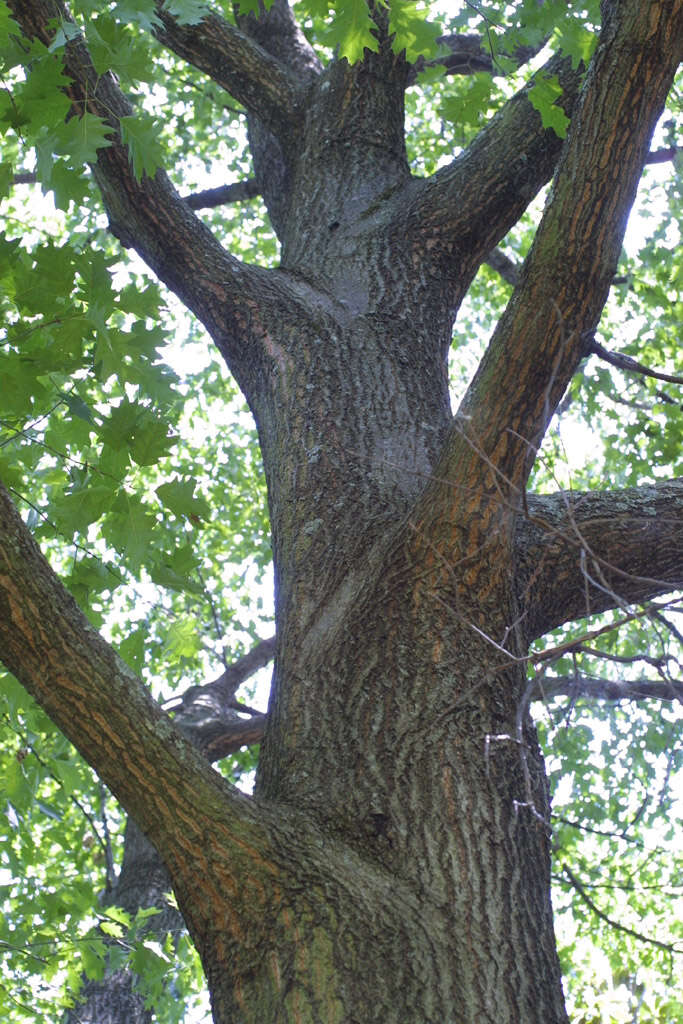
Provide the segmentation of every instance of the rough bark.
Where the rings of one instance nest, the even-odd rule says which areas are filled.
[[[543,496],[528,496],[527,515],[517,519],[516,576],[520,603],[525,615],[525,630],[530,640],[566,622],[622,605],[634,603],[679,589],[683,583],[679,554],[683,547],[683,525],[680,512],[683,499],[683,480],[677,479],[637,488],[588,492],[564,492]]]
[[[274,638],[257,643],[250,652],[228,666],[219,678],[203,686],[193,686],[183,693],[180,705],[173,715],[174,723],[212,763],[247,745],[258,743],[262,739],[266,716],[255,713],[241,719],[237,709],[243,706],[234,701],[235,691],[248,677],[271,660],[274,652]],[[130,816],[126,824],[121,867],[112,886],[102,896],[102,905],[123,908],[134,922],[138,910],[156,908],[159,912],[147,920],[144,930],[145,937],[153,936],[162,946],[170,933],[175,946],[185,927],[182,915],[167,900],[172,883],[157,850],[145,837]],[[108,964],[103,978],[85,979],[76,1004],[64,1017],[64,1024],[151,1024],[153,1013],[137,985],[135,974],[130,966],[119,967]],[[110,939],[112,945],[120,940]]]
[[[615,583],[592,597],[593,610],[652,596],[683,582],[680,486],[675,483],[628,494],[585,496],[569,505],[563,496],[524,503],[524,492],[537,446],[597,324],[614,273],[626,219],[654,129],[681,54],[682,0],[604,2],[601,40],[578,96],[579,74],[556,60],[573,124],[564,145],[543,126],[521,90],[454,163],[424,182],[412,179],[405,159],[402,100],[410,69],[391,49],[377,8],[379,50],[352,67],[338,60],[321,69],[300,46],[279,44],[272,25],[292,23],[285,3],[277,3],[267,18],[217,30],[209,39],[165,21],[159,36],[250,105],[257,182],[282,242],[282,267],[272,272],[245,266],[225,252],[160,173],[136,183],[118,133],[118,118],[131,110],[112,78],[95,76],[82,39],[65,48],[71,100],[106,118],[115,136],[93,168],[115,235],[137,251],[203,322],[241,385],[257,420],[268,486],[276,578],[277,656],[269,717],[254,799],[242,797],[221,780],[155,705],[64,593],[4,495],[0,498],[0,641],[3,660],[89,760],[159,850],[205,968],[216,1021],[402,1022],[566,1021],[550,908],[549,806],[542,758],[529,720],[517,731],[528,642],[550,626],[585,613],[585,559],[577,561],[577,546]],[[555,170],[553,192],[516,289],[455,419],[450,412],[445,366],[453,317],[477,268]],[[16,0],[10,5],[25,32],[48,41],[54,2]],[[634,516],[661,551],[647,573],[644,547],[622,541]],[[259,69],[274,69],[283,92],[259,84]],[[221,80],[215,66],[228,56],[233,65]],[[267,184],[270,162],[278,190]]]

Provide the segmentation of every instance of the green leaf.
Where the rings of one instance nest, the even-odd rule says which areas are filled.
[[[90,409],[86,403],[76,394],[63,392],[62,397],[68,408],[71,415],[79,418],[89,423],[94,423],[94,419]]]
[[[97,521],[111,505],[114,493],[110,482],[91,483],[67,493],[57,490],[51,498],[47,514],[55,523],[66,538],[85,533],[90,524]]]
[[[53,146],[53,152],[67,157],[72,164],[76,166],[96,162],[98,150],[111,147],[114,129],[98,116],[87,112],[79,117],[72,117],[67,121],[55,126],[45,138]]]
[[[126,449],[137,464],[143,466],[153,465],[169,452],[177,440],[169,435],[166,423],[147,407],[126,400],[104,418],[97,429],[102,441],[116,451]]]
[[[83,783],[83,779],[82,774],[77,765],[68,761],[60,760],[55,760],[54,765],[55,771],[61,781],[66,793],[69,795],[74,792],[78,792],[82,789]]]
[[[137,495],[122,490],[117,497],[106,522],[106,536],[109,542],[122,554],[128,558],[133,568],[140,568],[149,549],[153,547],[157,529],[157,521]]]
[[[21,764],[14,758],[7,764],[0,782],[0,790],[6,799],[19,811],[24,811],[28,809],[33,799],[33,790],[26,777]]]
[[[573,67],[577,67],[582,62],[587,65],[597,44],[598,35],[586,27],[580,19],[573,17],[566,17],[555,27],[550,40],[550,46],[555,50],[560,50],[571,58]]]
[[[198,582],[179,572],[170,565],[166,564],[149,564],[148,569],[151,577],[154,582],[160,586],[181,592],[200,594],[203,592],[203,588]]]
[[[561,108],[556,105],[556,101],[562,94],[562,89],[557,76],[540,76],[534,83],[527,93],[528,99],[539,113],[544,128],[551,129],[561,138],[566,137],[569,119]]]
[[[156,27],[160,25],[161,21],[156,12],[156,0],[118,0],[114,8],[114,16],[125,25],[131,23],[136,23],[146,32],[150,32]]]
[[[170,655],[175,661],[185,658],[193,658],[201,648],[202,636],[201,624],[195,619],[189,618],[172,623],[166,635],[166,644]]]
[[[43,126],[54,128],[62,124],[70,109],[71,103],[64,90],[69,84],[69,80],[64,71],[60,59],[47,54],[43,51],[42,55],[30,63],[24,83],[17,83],[12,92],[12,101],[7,110],[6,118],[16,128],[26,126],[31,133]]]
[[[127,116],[120,118],[120,129],[122,142],[128,147],[131,165],[136,178],[139,182],[145,174],[152,178],[163,163],[164,149],[159,139],[161,133],[160,128],[153,118],[143,114],[139,114],[135,116]]]
[[[131,923],[131,915],[122,908],[114,905],[108,907],[103,909],[102,915],[128,928]]]
[[[144,627],[139,627],[127,635],[118,645],[118,652],[120,656],[132,670],[139,674],[141,673],[144,667],[145,659],[145,645],[149,631]]]
[[[90,939],[81,945],[80,949],[83,969],[87,977],[94,980],[100,980],[104,975],[106,963],[105,957],[106,955],[106,948],[103,942],[96,940]]]
[[[100,930],[107,935],[118,938],[122,937],[125,933],[125,929],[119,924],[112,921],[100,921]]]
[[[389,31],[393,33],[392,48],[396,53],[406,52],[406,59],[411,63],[421,56],[434,56],[438,51],[437,39],[443,32],[442,26],[427,21],[428,7],[418,8],[413,0],[392,0],[389,17]]]
[[[175,480],[158,486],[155,492],[163,504],[178,516],[185,516],[196,524],[203,519],[208,519],[210,515],[210,507],[204,498],[197,498],[193,496],[197,481],[189,480]]]
[[[339,56],[346,59],[352,64],[362,59],[365,48],[377,53],[379,45],[374,33],[375,25],[369,13],[366,0],[345,0],[344,4],[336,8],[331,26],[326,34],[326,42],[332,47],[337,47]]]
[[[207,14],[210,6],[203,0],[165,0],[162,9],[176,19],[179,25],[195,25],[202,21]]]

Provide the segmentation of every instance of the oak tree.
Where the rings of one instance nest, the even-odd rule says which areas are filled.
[[[9,213],[3,241],[2,488],[0,492],[0,659],[33,699],[78,751],[130,816],[125,860],[118,875],[104,835],[110,889],[102,902],[109,947],[84,943],[77,967],[91,976],[69,1019],[149,1020],[149,999],[135,990],[119,936],[143,957],[145,928],[154,928],[166,956],[182,958],[181,920],[200,955],[215,1022],[561,1022],[567,1019],[550,899],[552,843],[560,841],[531,703],[554,693],[659,702],[681,698],[671,661],[681,636],[668,595],[683,584],[683,484],[673,475],[680,433],[675,292],[682,280],[665,258],[677,241],[671,220],[659,226],[640,280],[621,253],[626,225],[683,50],[682,0],[604,0],[576,13],[559,4],[468,5],[440,16],[405,0],[329,4],[242,3],[236,11],[198,1],[10,0],[0,13],[5,67],[3,188]],[[203,327],[253,415],[267,489],[267,508],[240,519],[239,493],[262,499],[254,458],[225,447],[250,433],[232,384],[208,364],[196,394],[157,361],[168,317],[138,260],[119,284],[112,270],[124,251],[137,256]],[[270,532],[274,577],[274,640],[251,622],[252,648],[203,688],[202,630],[225,614],[225,544],[265,569]],[[619,387],[637,414],[590,488],[553,485],[542,445],[557,412],[575,405],[610,434],[600,394]],[[39,183],[53,196],[71,239],[17,231],[14,195]],[[30,812],[41,757],[28,727],[5,788],[13,828]],[[163,662],[165,649],[196,683],[168,713],[138,676]],[[211,766],[231,752],[261,740],[253,795],[245,795]],[[275,656],[267,716],[235,699],[240,683]],[[628,347],[612,337],[608,296],[619,288],[637,328]],[[263,205],[251,253],[244,220],[227,229],[224,204],[245,199]],[[148,619],[124,585],[133,579],[169,590]],[[593,672],[595,652],[631,665],[639,651],[650,677]],[[647,735],[673,771],[673,719]],[[593,913],[601,903],[567,863],[564,881]],[[79,789],[65,746],[51,768],[56,784]],[[195,463],[182,452],[202,409],[209,410]],[[232,437],[210,415],[222,393],[233,400]],[[22,689],[6,676],[7,722],[17,725]],[[216,188],[186,188],[202,162]],[[220,181],[222,162],[246,168],[242,181]],[[668,957],[677,951],[674,931],[656,941]],[[639,320],[638,300],[647,301],[656,329]],[[527,213],[549,181],[541,217]],[[10,923],[2,943],[20,945]]]

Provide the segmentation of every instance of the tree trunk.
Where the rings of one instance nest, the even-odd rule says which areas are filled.
[[[597,324],[616,265],[628,209],[680,54],[683,25],[681,1],[605,3],[601,41],[577,99],[579,72],[556,59],[573,125],[565,144],[543,127],[522,90],[463,154],[428,181],[410,178],[403,141],[403,95],[411,69],[391,48],[382,8],[374,10],[380,49],[355,66],[337,59],[321,70],[280,2],[257,23],[179,28],[166,13],[158,38],[220,79],[224,71],[210,55],[225,33],[238,74],[223,82],[250,110],[256,176],[282,243],[282,266],[273,272],[242,265],[226,254],[161,175],[135,182],[121,143],[101,151],[94,171],[116,236],[136,249],[204,322],[240,384],[256,417],[267,479],[275,562],[277,651],[267,730],[252,801],[229,789],[161,714],[62,592],[7,502],[3,502],[0,609],[4,661],[92,763],[160,852],[205,968],[216,1024],[298,1022],[310,1024],[566,1022],[550,901],[549,803],[543,760],[526,708],[526,655],[539,630],[583,614],[574,595],[584,586],[577,544],[559,543],[553,525],[562,513],[545,498],[530,507],[523,496],[536,449]],[[456,417],[450,411],[446,366],[454,316],[480,264],[556,169],[554,191],[514,294]],[[670,483],[628,507],[661,544],[668,583],[682,583],[680,487]],[[95,76],[81,40],[66,47],[70,97],[105,116],[115,131],[128,108],[112,79]],[[661,557],[633,541],[620,594],[654,595],[667,587],[647,565]],[[23,0],[10,4],[24,31],[47,39],[53,3]],[[563,571],[539,584],[532,569],[553,550]],[[276,88],[258,87],[255,59],[278,75]],[[656,501],[676,500],[675,517],[657,522]],[[607,529],[590,549],[597,559],[612,549]]]

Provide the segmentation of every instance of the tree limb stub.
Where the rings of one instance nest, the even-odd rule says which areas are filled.
[[[215,188],[205,190],[186,196],[185,201],[190,208],[194,210],[213,208],[230,203],[248,200],[261,194],[254,178],[244,180]]]

